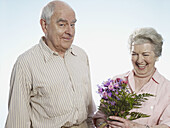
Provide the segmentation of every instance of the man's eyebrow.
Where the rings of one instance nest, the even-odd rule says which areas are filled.
[[[76,19],[72,21],[72,23],[76,23],[77,21],[77,19]]]
[[[60,18],[62,19],[57,20],[57,23],[62,22],[69,22],[67,20]],[[76,23],[77,20],[76,19],[72,21],[72,23]]]
[[[132,53],[137,53],[134,51],[132,51]]]
[[[68,21],[64,19],[60,19],[56,21],[58,22],[56,23],[62,22],[66,22]]]

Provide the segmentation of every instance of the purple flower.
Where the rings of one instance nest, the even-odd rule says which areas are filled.
[[[126,89],[126,92],[130,93],[128,89]]]
[[[102,94],[102,93],[104,90],[101,86],[97,85],[98,87],[98,93],[101,94]]]
[[[120,100],[120,98],[116,96],[116,99],[119,100]]]
[[[108,94],[108,97],[111,97],[112,95],[112,93],[110,91]]]
[[[101,93],[104,91],[102,87],[99,87],[98,92]]]
[[[109,102],[112,103],[110,104],[114,106],[116,104],[114,100],[113,102]]]

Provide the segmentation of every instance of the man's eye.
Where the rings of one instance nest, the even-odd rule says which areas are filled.
[[[132,56],[138,55],[136,53],[132,53]]]
[[[71,24],[72,27],[76,26],[74,25],[76,24]]]
[[[65,24],[59,24],[59,26],[65,26]]]

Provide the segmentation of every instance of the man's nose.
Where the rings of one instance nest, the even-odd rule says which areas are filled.
[[[66,33],[70,35],[73,35],[75,30],[74,29],[71,25],[68,25],[66,29]]]

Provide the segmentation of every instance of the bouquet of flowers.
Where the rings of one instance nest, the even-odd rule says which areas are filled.
[[[135,93],[130,93],[127,87],[127,81],[125,81],[119,78],[118,78],[114,80],[112,79],[108,79],[108,81],[103,82],[102,85],[98,85],[98,93],[99,93],[101,97],[99,109],[100,110],[108,117],[111,116],[117,116],[130,120],[134,120],[139,118],[148,117],[149,117],[149,115],[137,112],[133,112],[129,111],[132,110],[134,108],[140,108],[142,104],[142,102],[144,102],[148,99],[146,98],[154,95],[147,93],[140,94],[138,95]]]

